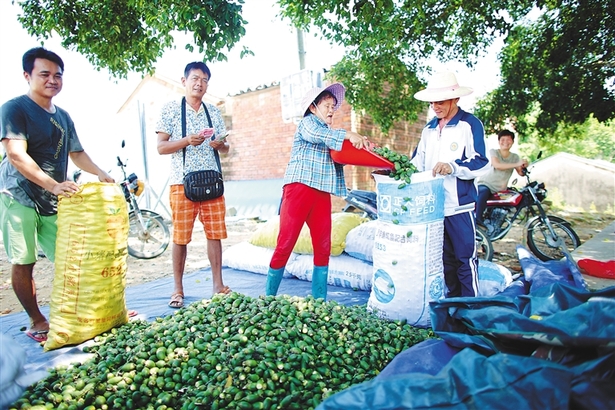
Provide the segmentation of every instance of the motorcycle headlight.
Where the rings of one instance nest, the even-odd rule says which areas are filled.
[[[131,192],[136,196],[140,196],[143,193],[144,189],[144,183],[140,180],[136,180],[131,182],[130,187]]]
[[[135,193],[136,196],[140,196],[144,191],[144,182],[140,180],[137,180],[137,186],[134,193]]]
[[[537,198],[538,198],[541,203],[547,196],[547,190],[543,188],[536,191]]]

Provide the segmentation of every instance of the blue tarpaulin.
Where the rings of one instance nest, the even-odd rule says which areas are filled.
[[[499,409],[615,409],[615,290],[615,286],[590,293],[580,280],[581,276],[574,262],[567,258],[560,261],[541,262],[520,245],[517,252],[525,276],[494,297],[458,298],[443,299],[430,304],[433,331],[442,339],[425,341],[399,354],[374,380],[353,386],[326,399],[316,410],[345,409],[469,409],[480,408]]]

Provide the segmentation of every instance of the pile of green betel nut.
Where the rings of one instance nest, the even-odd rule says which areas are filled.
[[[417,170],[416,166],[410,162],[410,157],[404,154],[400,154],[385,147],[375,147],[373,151],[377,154],[393,163],[394,164],[394,168],[390,170],[389,176],[397,180],[403,181],[399,187],[400,189],[411,183],[411,177]]]
[[[36,406],[59,409],[198,409],[202,408],[301,409],[313,409],[326,398],[355,384],[373,379],[398,353],[424,340],[435,337],[431,329],[415,328],[401,321],[386,320],[367,310],[365,305],[348,307],[333,301],[284,295],[253,298],[238,292],[193,303],[174,314],[151,322],[136,320],[96,337],[93,344],[83,349],[95,355],[85,362],[52,369],[48,377],[29,387],[20,399],[9,408],[16,409]]]

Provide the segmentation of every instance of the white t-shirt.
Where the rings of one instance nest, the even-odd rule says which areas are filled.
[[[486,185],[490,189],[492,193],[498,192],[506,189],[514,168],[503,170],[499,170],[492,168],[488,173],[478,178],[478,184]],[[520,157],[515,153],[510,152],[508,158],[503,158],[499,149],[490,149],[490,156],[492,157],[496,156],[501,163],[516,163],[520,161]]]

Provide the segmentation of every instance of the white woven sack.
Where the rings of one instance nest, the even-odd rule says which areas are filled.
[[[343,253],[338,256],[333,256],[329,258],[328,284],[335,286],[354,289],[365,290],[367,291],[371,289],[371,281],[373,273],[373,268],[372,264],[352,257]],[[301,280],[312,281],[313,267],[313,255],[298,255],[296,259],[291,263],[287,265],[286,269],[294,276]]]
[[[509,269],[501,265],[485,260],[479,259],[478,270],[478,296],[482,296],[486,297],[493,296],[502,291],[512,282],[512,275]]]
[[[444,283],[442,255],[444,208],[443,180],[431,177],[431,172],[413,174],[411,185],[401,184],[388,176],[374,175],[377,183],[378,199],[378,222],[374,240],[373,261],[374,273],[371,293],[366,307],[379,316],[391,320],[406,320],[409,324],[419,327],[427,327],[431,326],[429,303],[444,296]]]
[[[346,245],[345,252],[351,256],[371,263],[373,262],[373,258],[374,236],[378,221],[374,220],[362,224],[349,231],[346,237]]]
[[[230,247],[223,252],[222,259],[222,266],[238,270],[246,271],[266,275],[268,272],[270,263],[274,250],[254,245],[246,241],[244,241]],[[292,262],[299,254],[292,253],[287,264]],[[283,277],[287,278],[293,276],[286,268]]]

